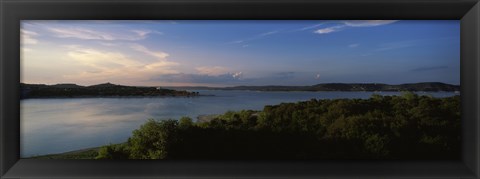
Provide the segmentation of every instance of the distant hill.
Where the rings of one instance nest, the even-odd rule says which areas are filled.
[[[379,83],[328,83],[320,84],[309,86],[279,86],[275,85],[261,86],[240,86],[219,88],[215,87],[165,87],[171,89],[202,90],[200,89],[221,90],[242,90],[265,91],[431,91],[460,91],[460,85],[454,85],[437,82],[424,82],[422,83],[413,83],[394,85]]]
[[[21,93],[21,98],[51,98],[74,97],[99,97],[122,96],[195,96],[199,95],[198,92],[190,92],[183,90],[183,91],[168,89],[164,89],[153,87],[146,87],[126,86],[107,83],[89,86],[82,86],[74,84],[58,84],[54,85],[36,84],[28,84],[20,83]]]
[[[104,83],[100,84],[88,86],[90,88],[110,88],[119,87],[123,87],[122,85],[118,85],[110,83]]]
[[[460,85],[454,85],[437,82],[425,82],[423,83],[411,83],[407,84],[393,85],[377,83],[353,83],[349,84],[335,83],[330,83],[314,85],[308,88],[311,90],[316,91],[460,91]]]
[[[51,85],[51,87],[60,88],[80,88],[84,87],[79,85],[66,83],[65,84],[61,84]]]

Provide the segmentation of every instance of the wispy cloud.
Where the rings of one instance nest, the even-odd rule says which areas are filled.
[[[243,79],[243,72],[236,72],[231,74],[234,79],[241,79],[239,80]]]
[[[24,44],[37,44],[38,42],[38,40],[33,37],[40,35],[37,33],[32,31],[24,30],[26,29],[21,29],[21,43]]]
[[[349,45],[348,46],[348,47],[353,48],[355,48],[359,46],[359,44],[351,44]]]
[[[130,31],[135,33],[140,37],[144,38],[149,34],[154,34],[163,35],[163,33],[158,31],[144,30],[132,30]]]
[[[214,76],[223,76],[223,77],[227,76],[231,76],[232,79],[243,79],[243,72],[229,72],[231,71],[229,68],[220,66],[213,66],[211,67],[205,66],[201,67],[197,67],[196,69],[199,75]]]
[[[231,42],[228,44],[239,44],[247,42],[251,42],[252,41],[261,39],[266,37],[269,36],[276,34],[280,32],[279,30],[273,30],[275,31],[270,31],[262,33],[256,35],[245,39],[237,40]]]
[[[238,40],[230,42],[232,44],[237,44],[245,42],[245,40]]]
[[[346,21],[343,21],[343,24],[347,25],[345,26],[356,27],[371,27],[385,25],[397,22],[399,20],[350,20]]]
[[[346,25],[345,23],[341,21],[328,20],[326,21],[322,21],[319,23],[312,25],[307,26],[300,28],[292,30],[292,32],[300,31],[304,31],[317,28],[317,27],[324,26],[330,24],[334,24],[334,26],[339,25]]]
[[[105,33],[88,29],[82,28],[49,28],[49,30],[55,34],[55,36],[62,38],[76,38],[89,40],[93,39],[100,40],[116,40],[109,34]]]
[[[118,30],[114,32],[103,31],[99,30],[93,30],[88,28],[82,27],[49,27],[48,30],[53,33],[54,36],[61,38],[74,38],[86,40],[103,40],[107,41],[120,40],[133,41],[145,39],[149,34],[162,34],[161,32],[148,30]]]
[[[260,37],[262,37],[275,34],[279,32],[278,30],[274,30],[276,31],[271,31],[263,33],[258,35]]]
[[[67,55],[72,60],[73,65],[77,66],[75,73],[64,75],[63,78],[69,81],[77,81],[81,82],[85,81],[101,83],[107,81],[117,82],[128,81],[133,81],[144,80],[154,76],[165,74],[175,74],[179,72],[171,68],[180,64],[162,58],[157,58],[149,62],[142,62],[136,57],[132,57],[119,52],[103,50],[99,50],[86,47],[72,45],[67,47],[68,50]]]
[[[169,54],[161,51],[154,51],[150,50],[144,46],[143,46],[139,44],[132,44],[130,47],[135,50],[141,52],[142,52],[151,56],[158,57],[156,58],[164,59],[169,56]]]
[[[201,66],[203,67],[197,67],[196,70],[197,70],[199,74],[206,75],[215,76],[227,73],[229,71],[228,68],[220,66],[215,66],[211,67],[205,66]]]
[[[21,50],[21,52],[31,52],[32,50],[32,49],[24,47],[22,47]]]
[[[159,75],[150,79],[150,81],[154,81],[164,83],[179,83],[189,85],[193,84],[198,85],[221,86],[236,84],[243,82],[243,72],[237,72],[235,73],[227,73],[213,76],[209,75],[201,74],[195,74],[183,73],[171,74]]]
[[[308,26],[301,28],[293,30],[294,31],[303,31],[311,29],[316,28],[323,25],[328,23],[329,22],[325,22],[323,23],[316,24],[314,25]]]
[[[99,42],[100,45],[101,43],[101,45],[110,47],[114,46],[118,46],[120,44],[115,43],[103,42]]]
[[[315,30],[314,33],[319,34],[327,34],[340,31],[345,28],[352,27],[372,27],[385,25],[394,23],[398,21],[399,20],[349,20],[347,21],[342,21],[336,22],[340,24],[341,25],[336,25],[334,26],[323,28]]]
[[[345,27],[344,25],[340,25],[338,26],[334,26],[326,28],[319,29],[314,31],[314,33],[321,34],[326,34],[334,32],[339,31],[344,27]]]
[[[81,64],[95,68],[99,70],[104,70],[113,67],[139,66],[141,64],[132,59],[130,59],[121,53],[105,51],[101,51],[89,48],[86,48],[78,46],[73,45],[68,47],[70,50],[67,55],[72,58]]]

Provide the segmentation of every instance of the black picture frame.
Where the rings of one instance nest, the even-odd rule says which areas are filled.
[[[130,0],[0,0],[0,38],[1,42],[0,83],[0,178],[214,178],[458,178],[480,178],[480,141],[479,143],[480,89],[479,75],[480,69],[480,4],[478,0],[352,0],[142,0],[136,1]],[[454,19],[461,20],[461,94],[462,116],[462,160],[456,161],[389,161],[357,160],[325,161],[198,161],[181,160],[177,161],[159,160],[60,160],[20,159],[19,105],[20,37],[20,20],[136,20],[159,19],[177,20],[184,19],[252,19],[283,20],[302,19],[306,20],[321,19],[396,19],[400,20],[409,19]]]

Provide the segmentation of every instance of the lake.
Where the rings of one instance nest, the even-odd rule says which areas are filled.
[[[273,105],[285,102],[293,102],[309,100],[313,98],[320,99],[355,98],[369,98],[374,92],[275,92],[241,91],[205,90],[194,90],[208,96],[190,97],[136,97],[102,98],[79,98],[45,99],[25,99],[20,102],[21,120],[20,124],[21,136],[21,157],[59,153],[110,144],[125,142],[131,134],[132,130],[136,129],[148,119],[178,119],[183,116],[188,116],[195,120],[199,115],[222,114],[230,110],[238,111],[243,109],[260,110],[266,105]],[[419,92],[419,94],[425,94],[437,97],[446,97],[456,95],[452,92]],[[375,92],[380,95],[399,95],[399,92]]]

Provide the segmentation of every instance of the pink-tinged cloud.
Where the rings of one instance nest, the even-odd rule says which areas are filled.
[[[319,34],[327,34],[339,31],[345,28],[350,27],[372,27],[385,25],[397,22],[399,20],[348,20],[346,21],[342,21],[340,22],[342,25],[333,26],[320,29],[314,31],[314,33]]]
[[[196,70],[197,70],[199,74],[205,75],[216,76],[224,74],[228,72],[229,71],[228,68],[220,66],[215,66],[211,67],[205,66],[201,66],[203,67],[197,67]]]
[[[21,43],[24,44],[37,44],[38,42],[38,40],[33,37],[38,36],[38,33],[35,32],[22,29],[21,30]]]

